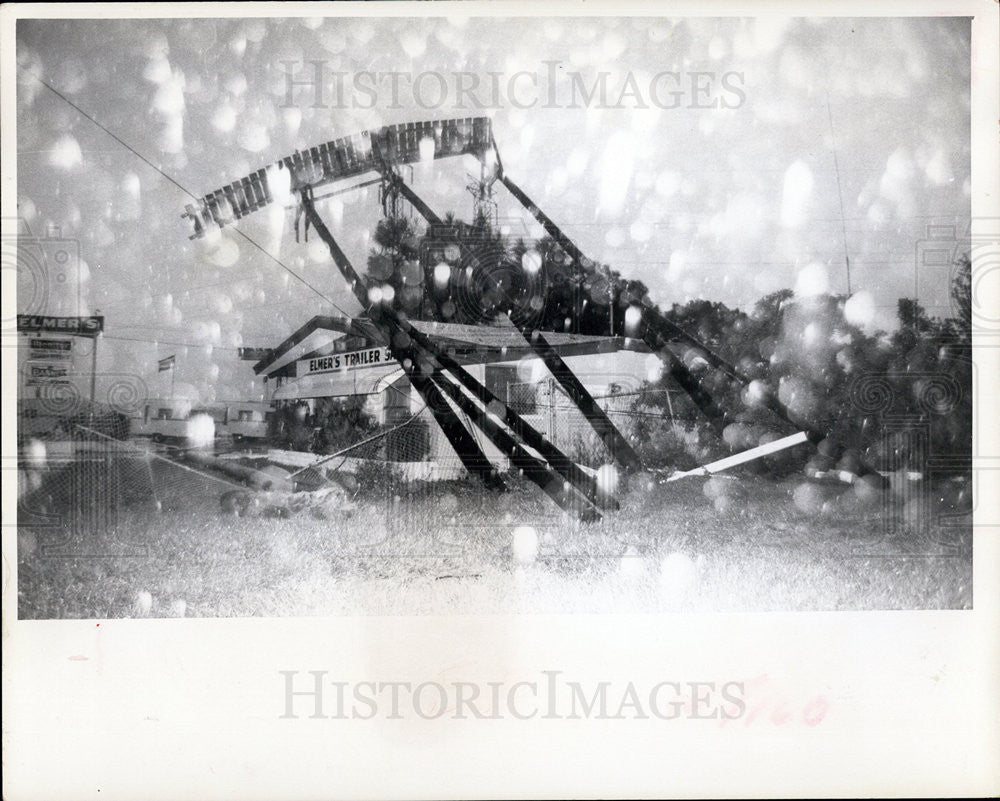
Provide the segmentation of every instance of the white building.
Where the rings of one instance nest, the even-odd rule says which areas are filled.
[[[433,421],[419,393],[411,385],[401,365],[393,359],[377,327],[368,319],[316,316],[254,365],[254,372],[265,377],[266,398],[275,406],[305,401],[314,412],[316,398],[363,398],[363,408],[382,425],[393,425],[421,412],[425,419]],[[512,326],[483,326],[411,321],[413,326],[465,367],[470,373],[564,451],[600,447],[581,413],[561,389],[518,330]],[[615,410],[623,405],[613,397],[628,398],[647,376],[649,351],[643,342],[626,338],[545,332],[544,337],[616,423]],[[428,460],[455,463],[459,460],[441,430],[432,422],[432,443]],[[468,426],[493,462],[503,466],[506,460],[474,425]]]

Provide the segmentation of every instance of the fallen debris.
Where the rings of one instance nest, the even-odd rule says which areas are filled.
[[[319,519],[330,519],[338,517],[348,517],[358,508],[353,499],[338,485],[332,485],[310,492],[231,490],[225,493],[219,499],[222,512],[240,517],[266,517],[285,518],[305,513]]]

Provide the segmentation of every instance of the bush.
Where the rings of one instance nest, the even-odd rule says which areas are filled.
[[[339,452],[371,436],[378,428],[375,419],[364,410],[364,398],[360,396],[346,398],[324,398],[316,400],[316,411],[312,424],[314,431],[312,438],[312,450],[317,453],[326,454]],[[349,455],[362,458],[374,457],[378,452],[380,446],[377,441],[351,452]]]
[[[391,498],[397,491],[403,482],[402,470],[395,465],[378,460],[363,460],[354,471],[354,477],[358,486],[359,494],[366,498],[379,499]]]
[[[646,422],[644,438],[639,443],[638,452],[644,464],[649,468],[662,469],[690,470],[719,456],[707,443],[713,440],[695,426],[687,427],[665,418]]]

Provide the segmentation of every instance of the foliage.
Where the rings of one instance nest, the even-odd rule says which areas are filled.
[[[796,297],[786,289],[759,300],[750,316],[719,303],[697,300],[671,309],[664,315],[733,365],[751,382],[749,387],[698,359],[697,349],[679,345],[670,346],[676,357],[689,367],[719,407],[726,411],[724,438],[731,451],[740,451],[790,432],[762,401],[769,393],[779,399],[800,422],[831,433],[831,439],[878,469],[926,470],[928,458],[943,458],[960,465],[971,454],[971,325],[968,259],[958,263],[952,290],[959,316],[953,319],[934,319],[913,299],[901,299],[898,306],[899,329],[892,333],[866,331],[850,322],[845,312],[846,296]],[[633,404],[633,414],[646,413],[637,424],[636,441],[642,443],[643,458],[681,468],[687,454],[677,439],[677,425],[700,428],[703,439],[708,430],[695,404],[665,375],[658,381],[645,383]],[[771,458],[770,465],[790,464],[788,459]]]
[[[377,429],[377,422],[364,408],[365,396],[320,398],[316,400],[316,409],[313,421],[314,432],[312,443],[312,451],[322,454],[336,453],[372,435]],[[376,455],[381,444],[376,441],[349,452],[352,457],[366,457]]]
[[[283,405],[276,409],[269,419],[267,437],[267,441],[269,445],[276,448],[300,451],[309,451],[312,438],[312,430],[308,404],[304,402],[296,402]]]
[[[372,459],[368,459],[361,462],[354,471],[354,477],[358,485],[360,495],[366,499],[391,499],[403,484],[403,477],[401,469],[397,465],[384,461]]]
[[[863,329],[845,311],[847,296],[796,297],[788,288],[759,299],[750,314],[715,301],[695,300],[662,311],[663,317],[735,367],[735,374],[709,366],[698,347],[670,342],[670,355],[693,375],[698,386],[725,415],[727,447],[742,450],[788,430],[767,407],[767,398],[776,396],[799,424],[830,432],[838,444],[875,460],[899,465],[921,460],[920,453],[963,458],[971,452],[971,267],[967,255],[957,262],[951,290],[957,314],[954,319],[933,319],[915,299],[899,299],[897,314],[900,328],[891,334]],[[503,313],[538,330],[626,336],[626,310],[637,303],[651,305],[647,286],[588,260],[578,264],[549,236],[534,242],[508,240],[483,216],[467,224],[448,214],[444,224],[416,236],[409,222],[391,218],[378,225],[366,282],[394,287],[390,303],[416,318],[470,324],[488,323]],[[647,384],[635,403],[660,409],[661,423],[639,422],[637,439],[649,453],[654,443],[678,465],[692,458],[672,429],[676,421],[698,433],[699,441],[719,440],[706,427],[698,405],[685,393],[672,393],[668,421],[665,391],[677,386],[667,370],[661,380]],[[929,431],[929,441],[915,450],[879,440],[887,415],[908,421],[904,428]]]

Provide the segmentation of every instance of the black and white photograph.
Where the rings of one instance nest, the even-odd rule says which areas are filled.
[[[948,645],[973,658],[972,633],[995,604],[996,508],[995,376],[1000,225],[996,183],[996,3],[972,2],[913,9],[900,4],[777,11],[771,6],[668,9],[667,4],[345,3],[293,5],[225,4],[184,11],[166,5],[6,7],[3,60],[4,662],[17,658],[7,631],[79,639],[55,675],[127,664],[153,639],[177,678],[165,637],[190,637],[177,655],[265,624],[297,644],[266,658],[267,723],[306,739],[314,718],[342,720],[336,738],[349,738],[357,719],[432,727],[432,748],[451,748],[443,721],[472,719],[533,727],[525,742],[537,750],[551,737],[538,720],[678,721],[669,737],[707,718],[692,743],[746,735],[756,749],[794,725],[821,738],[824,720],[849,741],[858,686],[788,689],[800,643],[771,670],[731,665],[720,631],[740,619],[766,639],[770,621],[826,621],[837,660],[862,661],[888,620],[957,620]],[[372,783],[271,784],[276,766],[250,796],[202,770],[193,753],[179,784],[84,784],[16,773],[21,797],[177,797],[343,797],[712,795],[721,785],[637,779],[525,783],[462,780],[370,777]],[[713,666],[677,661],[666,674],[599,674],[599,648],[583,673],[505,652],[493,681],[482,670],[493,651],[469,648],[477,668],[448,663],[455,641],[414,632],[474,626],[476,643],[521,642],[499,620],[533,627],[551,619],[587,637],[589,623],[623,633],[617,647],[668,653],[667,638],[687,644],[687,661],[707,637]],[[727,793],[997,791],[996,724],[967,732],[969,764],[935,784],[810,782],[776,774]],[[362,662],[424,665],[408,677],[336,671],[330,660],[355,640],[318,647],[324,658],[296,657],[300,631],[322,640],[327,624],[365,643]],[[969,700],[942,666],[935,685],[983,711],[997,695]],[[370,723],[364,736],[412,748],[411,734],[387,734]],[[141,717],[146,681],[135,676],[135,714]],[[392,649],[373,632],[406,632]]]

